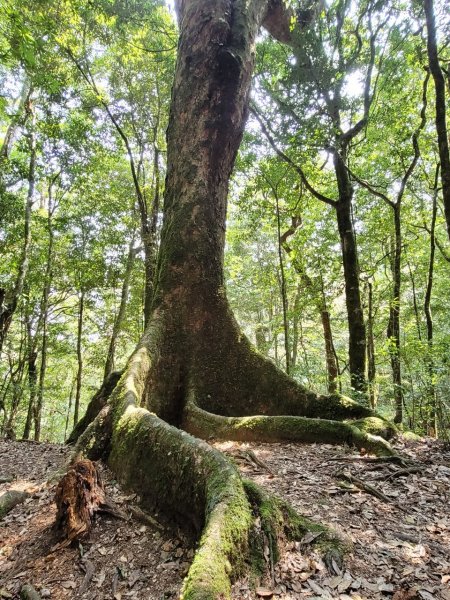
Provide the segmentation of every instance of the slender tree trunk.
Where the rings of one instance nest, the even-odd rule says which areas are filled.
[[[82,371],[83,367],[82,348],[83,319],[84,313],[85,291],[82,289],[80,296],[78,316],[77,335],[77,360],[78,366],[76,380],[76,390],[74,408],[74,421],[73,419],[74,428],[77,424],[79,419],[79,412],[82,384]]]
[[[29,253],[31,242],[31,219],[32,207],[34,199],[36,158],[36,142],[34,128],[35,120],[30,101],[29,103],[29,109],[32,115],[32,119],[29,136],[29,144],[30,156],[28,174],[28,189],[25,210],[25,215],[24,232],[22,253],[17,276],[14,288],[12,292],[11,298],[7,299],[7,294],[2,294],[2,302],[0,302],[0,354],[1,354],[5,340],[20,298],[22,293],[29,266]]]
[[[122,327],[125,316],[129,290],[129,286],[136,252],[134,248],[134,236],[129,245],[125,271],[123,278],[121,293],[121,297],[118,311],[114,321],[112,334],[110,340],[104,371],[104,379],[105,381],[114,369],[115,351],[118,337]]]
[[[297,286],[294,302],[294,308],[292,334],[292,353],[291,364],[294,369],[297,363],[298,352],[299,336],[299,323],[301,319],[300,309],[300,305],[302,293],[302,289],[300,283]]]
[[[291,357],[290,353],[288,310],[288,303],[287,290],[282,247],[281,222],[279,204],[279,197],[274,189],[274,194],[276,202],[277,230],[277,244],[280,274],[281,293],[283,313],[284,344],[285,348],[285,355],[286,371],[289,375],[291,371],[290,364]]]
[[[395,412],[394,423],[401,423],[403,416],[403,391],[401,371],[400,350],[400,313],[401,291],[401,261],[402,253],[401,212],[401,203],[397,201],[393,206],[394,218],[394,232],[393,257],[391,257],[391,269],[393,281],[393,287],[390,305],[390,313],[387,334],[389,341],[389,349],[393,380],[395,407]]]
[[[337,390],[337,384],[339,373],[334,345],[329,313],[322,278],[320,293],[298,259],[294,257],[293,265],[296,272],[299,276],[302,283],[309,292],[318,309],[320,316],[324,338],[327,375],[329,392],[334,394]],[[292,249],[288,244],[288,238],[293,235],[301,223],[301,217],[293,217],[291,227],[281,235],[279,234],[279,248],[283,248],[288,255],[292,254]],[[300,300],[299,295],[300,285],[296,297],[296,303]],[[298,344],[298,323],[297,321],[296,344]]]
[[[376,383],[375,384],[376,374],[375,347],[374,340],[374,320],[373,297],[373,285],[370,281],[368,284],[369,293],[368,291],[368,310],[367,333],[367,348],[368,370],[368,378],[369,402],[372,409],[376,409],[377,404]]]
[[[335,168],[339,191],[339,200],[336,207],[337,220],[342,252],[346,295],[346,302],[349,336],[349,369],[352,388],[358,392],[365,393],[367,389],[365,367],[366,332],[360,292],[359,271],[356,237],[351,215],[351,204],[353,191],[343,159],[335,152]]]
[[[64,435],[64,441],[66,441],[70,418],[70,414],[74,397],[75,390],[76,386],[77,378],[75,377],[72,382],[71,389],[70,388],[69,398],[66,417]]]
[[[448,235],[450,240],[450,159],[446,117],[445,79],[440,65],[439,60],[436,36],[436,29],[433,0],[424,0],[424,5],[428,35],[427,38],[427,47],[429,66],[435,85],[435,122],[438,141],[439,153],[441,168],[441,177],[445,216]]]
[[[435,251],[436,247],[435,236],[435,229],[437,213],[437,205],[439,166],[437,167],[433,197],[432,214],[430,230],[430,251],[428,273],[426,290],[424,304],[424,311],[426,320],[428,353],[427,362],[429,382],[428,389],[428,406],[427,415],[428,417],[427,430],[428,435],[434,435],[437,439],[438,435],[438,417],[436,387],[434,382],[435,372],[433,353],[433,322],[431,308],[431,300],[433,284]]]
[[[37,327],[35,332],[33,334],[33,327],[30,310],[27,310],[25,316],[27,336],[27,368],[29,393],[27,413],[22,439],[29,439],[32,425],[33,412],[36,396],[37,372],[37,366],[36,366],[38,355],[36,347],[36,339],[38,334],[39,324]]]
[[[47,260],[40,311],[42,328],[42,337],[41,360],[39,375],[39,380],[36,403],[34,414],[34,439],[39,442],[41,434],[41,424],[44,399],[45,378],[47,366],[48,328],[49,299],[53,272],[53,256],[54,236],[52,218],[53,214],[52,191],[52,182],[49,187],[48,212],[47,218],[48,238]]]
[[[410,277],[411,285],[413,300],[413,305],[415,317],[417,332],[418,340],[420,341],[422,340],[421,321],[420,323],[419,309],[417,299],[416,287],[415,282],[415,278],[411,268],[409,261],[408,262],[408,269]]]

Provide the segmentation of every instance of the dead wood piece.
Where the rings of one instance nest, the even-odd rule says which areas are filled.
[[[9,490],[0,496],[0,520],[4,518],[14,507],[23,502],[31,495],[27,492],[23,491]]]
[[[14,476],[12,475],[0,475],[0,484],[9,483],[13,481],[14,480]]]
[[[144,524],[155,528],[159,530],[163,530],[164,528],[159,522],[150,515],[139,508],[140,507],[128,506],[131,513],[136,519]]]
[[[275,474],[273,471],[266,462],[256,456],[256,454],[251,450],[247,450],[246,452],[252,461],[258,466],[268,471],[271,475],[275,476]]]
[[[75,462],[59,483],[56,491],[55,500],[57,506],[56,527],[64,535],[64,546],[87,535],[92,527],[95,514],[105,502],[105,495],[100,475],[94,463],[86,459]]]
[[[21,589],[20,594],[20,598],[23,600],[41,600],[41,596],[31,584],[25,584]]]
[[[397,470],[385,475],[378,476],[377,479],[387,481],[395,478],[410,475],[408,474],[420,473],[423,471],[423,467],[419,466],[412,466],[406,468]]]
[[[360,489],[372,495],[385,502],[390,503],[391,501],[388,497],[371,485],[358,478],[351,474],[347,472],[342,471],[337,474],[337,477],[346,481],[354,485]]]
[[[86,592],[95,571],[95,565],[89,560],[85,559],[82,564],[85,570],[85,576],[81,585],[78,591],[79,597]]]
[[[349,456],[335,456],[327,459],[325,462],[335,461],[338,462],[357,462],[357,461],[365,463],[392,463],[404,466],[408,465],[409,460],[397,455],[389,456],[381,456],[373,457],[357,455],[353,455]]]

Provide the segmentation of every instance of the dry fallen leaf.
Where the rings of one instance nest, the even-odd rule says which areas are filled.
[[[257,587],[255,591],[257,595],[257,596],[265,598],[270,598],[272,597],[274,592],[271,589],[263,587]]]

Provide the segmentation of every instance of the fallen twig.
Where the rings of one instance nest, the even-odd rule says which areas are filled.
[[[145,524],[160,530],[163,530],[164,528],[159,522],[150,515],[139,508],[134,506],[127,506],[132,515],[139,521]]]
[[[85,569],[85,576],[81,585],[78,592],[80,597],[87,589],[95,571],[95,565],[89,560],[85,559],[81,562]]]
[[[340,462],[354,462],[359,461],[365,463],[392,463],[397,464],[402,466],[406,466],[410,461],[403,457],[397,455],[391,456],[387,456],[373,457],[357,455],[353,455],[349,456],[336,456],[328,458],[325,462],[333,461]]]
[[[408,474],[420,473],[423,471],[423,467],[419,466],[413,466],[397,470],[390,473],[386,475],[381,475],[376,478],[378,480],[383,480],[387,481],[395,478],[410,475]]]
[[[250,461],[257,465],[257,466],[266,470],[272,475],[275,476],[275,474],[269,466],[261,459],[257,457],[255,453],[251,450],[241,450],[239,453],[244,454],[250,458]]]
[[[391,501],[388,497],[371,485],[358,478],[351,474],[347,472],[342,471],[337,474],[337,478],[343,479],[354,485],[360,489],[372,495],[385,502],[390,503]]]

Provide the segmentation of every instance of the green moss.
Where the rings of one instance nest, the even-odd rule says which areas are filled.
[[[376,435],[387,439],[391,438],[398,433],[398,429],[394,424],[380,416],[370,416],[357,420],[348,422],[353,426],[356,427],[365,433]]]
[[[210,413],[196,406],[193,401],[189,401],[186,407],[183,425],[189,431],[196,435],[205,439],[213,438],[243,441],[263,441],[267,442],[284,441],[293,441],[313,443],[349,444],[382,455],[393,454],[392,450],[387,442],[380,437],[364,432],[353,426],[353,422],[349,423],[324,419],[316,419],[293,416],[263,416],[241,417],[225,417]]]
[[[408,441],[420,441],[422,440],[421,436],[418,435],[411,431],[404,431],[401,435],[403,439],[404,439]]]
[[[254,511],[260,517],[262,528],[272,546],[272,556],[275,563],[279,558],[280,543],[283,539],[300,540],[309,532],[319,534],[311,543],[324,557],[332,553],[341,558],[352,546],[327,527],[309,520],[298,513],[286,502],[266,492],[252,481],[244,480],[244,487]],[[260,555],[261,549],[257,546],[252,549],[256,555],[257,565],[261,566]]]

